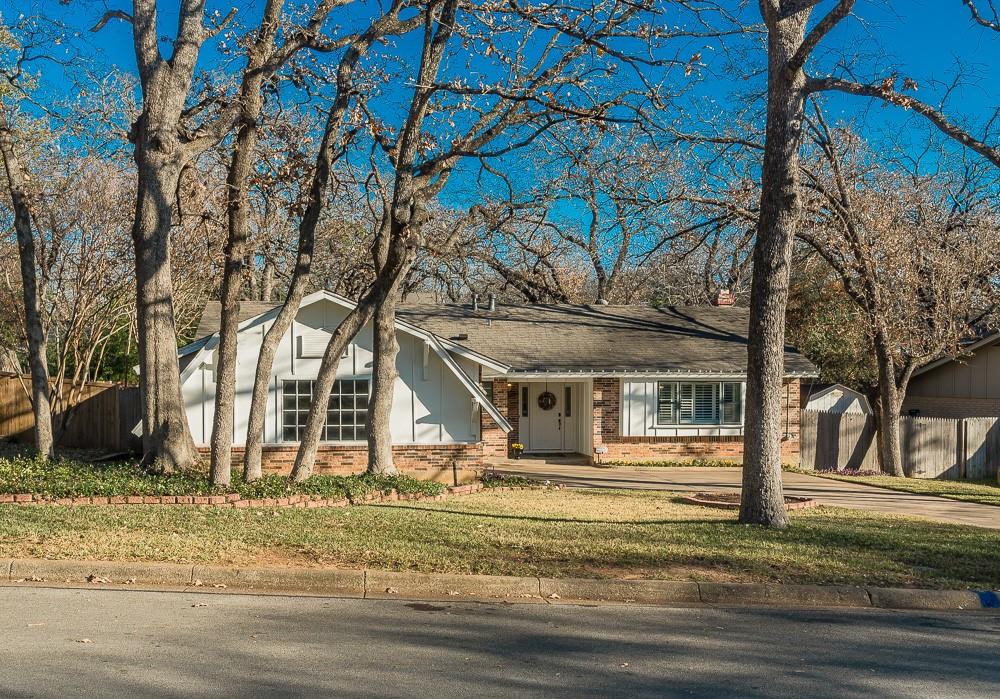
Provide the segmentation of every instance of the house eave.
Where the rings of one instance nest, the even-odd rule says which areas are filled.
[[[588,369],[580,370],[524,371],[513,369],[506,375],[509,380],[514,381],[520,379],[528,380],[537,379],[547,379],[576,380],[590,378],[660,378],[704,380],[708,379],[729,380],[745,380],[747,376],[746,372],[725,371],[662,370],[594,370]],[[819,377],[817,372],[786,372],[783,377],[790,379],[813,378]]]

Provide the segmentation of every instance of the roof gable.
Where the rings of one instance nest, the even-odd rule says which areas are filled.
[[[443,349],[457,352],[505,374],[509,368],[516,373],[630,373],[712,375],[745,375],[749,310],[737,307],[694,306],[686,307],[658,307],[634,305],[500,305],[492,312],[482,308],[474,310],[470,305],[400,304],[397,314],[397,328],[416,336],[434,335]],[[785,347],[785,372],[787,376],[814,376],[818,373],[813,365],[792,347]],[[199,336],[211,335],[219,329],[219,302],[209,302],[199,327]],[[245,302],[240,314],[241,325],[276,310],[282,305]],[[352,308],[355,302],[323,290],[303,299],[303,306],[324,298]]]

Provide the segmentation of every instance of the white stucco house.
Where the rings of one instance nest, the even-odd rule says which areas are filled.
[[[655,308],[646,306],[501,305],[492,308],[469,304],[401,304],[396,331],[400,346],[391,423],[396,465],[415,474],[450,479],[470,476],[488,460],[508,457],[512,443],[523,443],[528,454],[571,454],[633,460],[706,457],[742,458],[747,311],[736,307]],[[306,297],[274,363],[265,429],[265,469],[281,472],[290,468],[311,399],[312,384],[330,334],[353,306],[352,300],[322,290]],[[316,466],[319,472],[350,472],[364,469],[366,458],[365,428],[372,361],[372,333],[369,325],[354,339],[341,361]],[[183,396],[194,441],[204,448],[210,441],[215,391],[214,374],[219,322],[218,302],[207,305],[195,341],[179,351]],[[249,403],[261,339],[280,308],[277,304],[243,302],[238,342],[234,442],[239,448],[245,441]],[[817,374],[814,367],[791,348],[787,348],[785,392],[786,458],[798,454],[799,380]]]

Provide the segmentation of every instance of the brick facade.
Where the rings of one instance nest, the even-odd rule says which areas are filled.
[[[601,460],[643,461],[666,460],[714,459],[741,461],[743,457],[743,438],[739,436],[686,436],[634,437],[621,435],[621,381],[617,378],[594,378],[593,383],[593,403],[592,424],[593,444],[607,449]],[[482,424],[483,453],[486,458],[504,458],[510,456],[510,445],[519,440],[519,384],[508,385],[507,379],[495,379],[493,385],[495,406],[507,417],[513,429],[506,437],[493,420],[484,412]],[[786,463],[797,465],[800,459],[800,411],[801,399],[800,380],[794,379],[785,382],[782,398],[782,427],[785,437],[782,442],[783,459]]]
[[[469,482],[479,477],[483,461],[484,445],[480,443],[462,443],[454,444],[393,445],[393,461],[401,473],[420,479],[435,480],[450,484]],[[367,447],[362,445],[321,444],[317,451],[315,470],[316,474],[333,475],[348,475],[363,472],[367,465]],[[262,452],[262,467],[264,472],[285,475],[290,472],[298,447],[294,444],[282,445],[264,445]],[[237,446],[233,450],[234,465],[242,462],[243,449]],[[207,455],[208,449],[203,447],[201,451]]]
[[[482,410],[481,427],[481,435],[484,456],[490,458],[506,458],[511,452],[511,445],[518,441],[519,413],[519,401],[518,386],[514,384],[509,386],[506,379],[494,379],[492,383],[493,389],[493,401],[499,412],[506,417],[512,428],[510,433],[505,434],[489,414]]]
[[[645,461],[664,460],[714,459],[743,461],[743,438],[739,436],[621,436],[621,384],[619,379],[594,379],[594,444],[604,446],[607,450],[601,460]],[[782,442],[782,454],[785,462],[796,465],[800,462],[800,380],[794,379],[785,381],[782,397],[782,428],[785,436]]]

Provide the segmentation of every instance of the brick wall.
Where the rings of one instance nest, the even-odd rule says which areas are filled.
[[[502,415],[506,417],[512,428],[510,432],[505,434],[489,414],[483,411],[481,420],[481,436],[483,443],[483,453],[486,458],[505,458],[511,455],[511,445],[519,440],[519,389],[517,383],[509,386],[506,379],[493,379],[493,402]]]
[[[399,471],[415,478],[441,481],[450,484],[472,481],[479,475],[482,466],[483,445],[479,443],[453,444],[393,445],[394,463]],[[317,451],[315,470],[317,474],[346,475],[363,472],[367,465],[367,448],[363,445],[321,444]],[[265,473],[287,475],[291,470],[297,450],[297,444],[282,445],[264,445],[262,453],[262,467]],[[236,447],[233,451],[234,465],[242,463],[242,448]],[[201,448],[202,453],[208,454],[208,448]]]
[[[695,436],[623,437],[620,432],[621,400],[621,390],[620,379],[594,379],[594,445],[604,445],[608,450],[601,460],[621,460],[632,461],[655,460],[719,459],[741,461],[743,457],[743,438],[739,436]],[[798,379],[785,382],[782,397],[782,431],[787,434],[782,443],[783,460],[787,463],[798,464],[800,457],[800,383]]]

